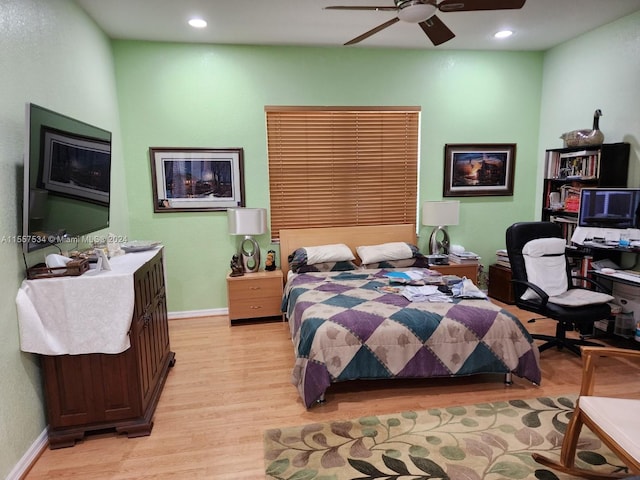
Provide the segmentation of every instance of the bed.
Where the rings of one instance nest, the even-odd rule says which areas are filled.
[[[527,330],[514,315],[485,299],[455,299],[451,302],[411,302],[401,294],[384,291],[389,282],[386,276],[393,268],[369,268],[359,264],[358,270],[292,273],[288,256],[304,247],[344,244],[353,252],[355,265],[360,262],[356,250],[357,246],[404,242],[410,245],[416,245],[415,225],[406,224],[395,225],[300,229],[284,229],[280,231],[280,262],[286,281],[283,299],[283,308],[288,320],[295,353],[292,381],[307,409],[324,398],[325,392],[333,383],[361,379],[458,377],[484,373],[502,374],[508,382],[514,374],[535,384],[540,384],[539,352]]]

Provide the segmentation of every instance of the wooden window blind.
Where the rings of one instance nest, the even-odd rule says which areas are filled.
[[[271,218],[271,235],[274,240],[279,239],[279,229],[382,224],[416,223],[419,128],[420,107],[266,107]]]

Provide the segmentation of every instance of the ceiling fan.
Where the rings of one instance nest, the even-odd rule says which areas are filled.
[[[398,16],[386,22],[345,43],[344,45],[353,45],[396,23],[401,20],[410,23],[418,23],[432,43],[437,46],[450,40],[456,35],[435,15],[436,11],[447,12],[473,11],[488,10],[517,9],[522,8],[526,0],[444,0],[438,3],[434,0],[393,0],[396,6],[328,6],[324,9],[343,10],[360,10],[389,11],[396,12]]]

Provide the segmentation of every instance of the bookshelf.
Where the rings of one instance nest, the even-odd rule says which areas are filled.
[[[586,147],[576,147],[549,149],[545,151],[545,161],[541,220],[546,221],[552,221],[560,224],[568,244],[577,224],[577,219],[579,210],[580,190],[584,188],[609,187],[626,187],[630,147],[629,143],[620,142]]]

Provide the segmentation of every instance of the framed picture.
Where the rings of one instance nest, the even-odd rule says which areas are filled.
[[[190,211],[222,211],[229,207],[244,207],[243,149],[239,148],[216,149],[212,148],[169,148],[149,147],[152,174],[154,213]]]
[[[513,196],[513,187],[515,163],[516,144],[445,144],[445,164],[443,196],[448,197],[471,196]]]
[[[45,190],[76,199],[109,206],[111,147],[110,142],[89,137],[77,136],[47,128],[43,128],[42,137],[42,152],[43,152],[41,185]]]

